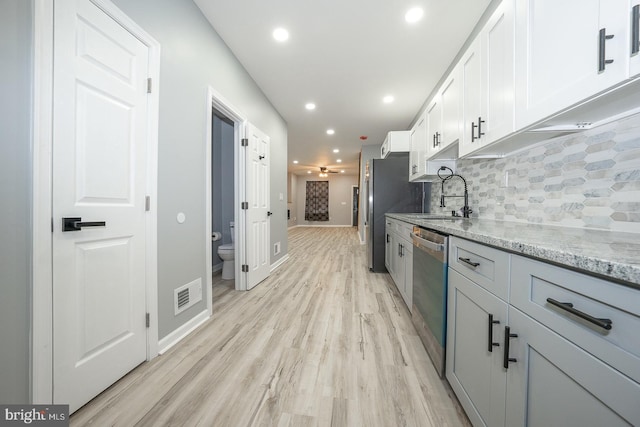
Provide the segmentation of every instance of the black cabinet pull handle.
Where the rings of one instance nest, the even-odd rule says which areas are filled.
[[[436,146],[439,146],[440,144],[440,138],[441,134],[438,132],[436,132],[435,137]]]
[[[632,40],[631,55],[637,54],[640,50],[640,5],[635,5],[632,9]]]
[[[505,369],[509,369],[509,362],[517,362],[517,358],[509,358],[510,344],[510,339],[519,337],[517,334],[510,334],[510,326],[505,326],[504,345],[503,362],[503,366]]]
[[[588,314],[574,308],[572,303],[560,302],[556,300],[551,298],[547,298],[547,302],[561,309],[570,313],[606,330],[612,330],[612,323],[611,319],[605,318],[596,318]]]
[[[479,135],[477,138],[475,135],[475,129],[479,126],[474,123],[476,122],[472,122],[471,127],[471,142],[473,142],[477,139],[479,139]]]
[[[479,139],[486,134],[481,130],[482,128],[482,124],[486,122],[480,117],[478,117],[478,127],[477,125],[478,131],[478,139]]]
[[[599,29],[599,36],[598,59],[598,72],[601,73],[605,71],[606,65],[614,62],[614,60],[606,60],[606,40],[612,39],[615,35],[606,35],[606,28]]]
[[[475,262],[473,262],[468,258],[459,257],[458,259],[462,262],[474,268],[478,267],[480,264],[481,263]]]
[[[62,219],[62,232],[75,231],[80,231],[84,227],[106,227],[106,221],[81,222],[81,217],[66,217]]]
[[[488,314],[488,345],[487,349],[489,352],[493,352],[493,347],[498,347],[500,343],[497,343],[493,342],[493,326],[496,324],[500,324],[500,321],[496,320],[493,319],[493,314]]]
[[[386,234],[386,242],[389,243],[389,234]]]

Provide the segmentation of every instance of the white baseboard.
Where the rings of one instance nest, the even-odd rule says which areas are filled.
[[[179,342],[210,318],[208,310],[204,310],[193,318],[175,330],[165,337],[158,341],[159,350],[158,352],[161,356],[163,354]]]
[[[270,267],[270,272],[272,272],[274,271],[287,261],[289,258],[289,254],[287,254],[285,255],[273,264]]]

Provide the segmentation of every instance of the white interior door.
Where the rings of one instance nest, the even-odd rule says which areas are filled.
[[[54,14],[53,197],[53,403],[69,404],[72,412],[88,401],[146,359],[145,244],[145,210],[147,130],[147,85],[149,52],[146,46],[89,0],[56,0]],[[82,222],[105,222],[104,226],[89,225],[76,231],[63,231],[63,218],[75,218]]]
[[[270,161],[270,138],[252,125],[248,124],[246,129],[248,144],[246,148],[246,195],[248,206],[246,213],[245,241],[246,245],[246,261],[248,266],[247,279],[247,290],[251,289],[267,277],[270,271],[270,259],[269,255],[270,239],[270,177],[269,165]]]

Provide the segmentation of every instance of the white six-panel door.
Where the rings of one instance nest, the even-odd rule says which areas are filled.
[[[247,279],[247,290],[251,289],[267,277],[270,271],[270,255],[269,251],[270,243],[270,202],[269,187],[270,173],[269,168],[270,162],[270,138],[251,124],[247,124],[246,132],[248,143],[246,150],[246,195],[248,206],[246,213],[246,261],[248,266]]]
[[[53,194],[53,393],[54,403],[70,404],[70,411],[74,411],[146,359],[145,290],[145,209],[147,130],[147,86],[149,51],[144,44],[88,0],[56,0],[54,14]],[[105,222],[105,226],[89,226],[77,231],[62,231],[63,218],[81,218],[82,222]]]

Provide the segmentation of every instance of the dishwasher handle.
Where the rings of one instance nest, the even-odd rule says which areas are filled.
[[[444,252],[445,248],[444,244],[433,242],[422,238],[412,232],[411,235],[413,241],[415,245],[419,247],[421,246],[427,249],[437,252]]]

